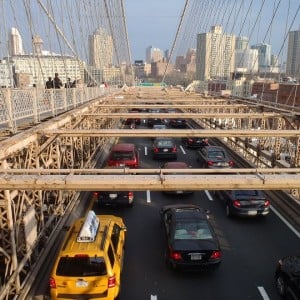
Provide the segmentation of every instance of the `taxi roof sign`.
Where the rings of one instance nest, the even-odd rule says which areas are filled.
[[[97,234],[97,232],[99,225],[100,222],[96,215],[94,211],[90,210],[86,218],[77,237],[77,242],[94,242]]]

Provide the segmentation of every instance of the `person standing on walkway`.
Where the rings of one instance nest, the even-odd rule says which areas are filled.
[[[52,77],[48,77],[48,82],[47,80],[45,86],[46,84],[46,89],[51,89],[55,86],[53,86],[53,82]]]
[[[63,85],[61,80],[58,75],[58,73],[55,73],[55,76],[53,80],[53,84],[55,89],[60,89]]]

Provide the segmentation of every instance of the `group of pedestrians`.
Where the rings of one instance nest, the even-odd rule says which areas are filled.
[[[52,77],[48,77],[48,81],[46,81],[45,85],[46,89],[59,89],[63,87],[63,85],[62,81],[59,77],[59,74],[57,73],[55,73],[55,76],[52,80]],[[66,88],[76,87],[76,81],[73,82],[72,83],[70,78],[67,78],[67,81],[64,86]]]

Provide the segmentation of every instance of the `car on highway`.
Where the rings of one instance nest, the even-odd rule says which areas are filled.
[[[201,137],[189,137],[187,138],[182,138],[182,142],[186,147],[190,148],[195,149],[207,146],[209,145],[208,140],[207,138]]]
[[[135,145],[130,143],[120,143],[112,146],[108,159],[107,164],[108,167],[126,167],[135,168],[139,167],[139,153]]]
[[[166,125],[165,121],[163,119],[159,118],[149,118],[147,121],[147,125],[149,128],[153,128],[156,125]]]
[[[177,159],[177,147],[175,143],[174,139],[166,137],[158,137],[154,139],[153,144],[152,152],[153,154],[153,159]]]
[[[93,201],[100,207],[111,206],[109,207],[124,206],[132,207],[134,203],[134,192],[130,191],[96,191],[92,193]]]
[[[225,204],[226,215],[229,217],[234,216],[248,217],[259,216],[265,216],[269,214],[270,210],[270,200],[268,200],[266,196],[262,191],[258,190],[221,190],[215,192],[219,199],[221,199]]]
[[[222,147],[209,145],[210,146],[203,147],[198,150],[197,149],[196,155],[197,153],[197,160],[202,168],[216,169],[223,168],[231,168],[235,165],[233,161],[229,156],[226,150]]]
[[[136,125],[140,125],[141,123],[141,119],[139,118],[127,118],[125,121],[125,125],[127,125],[132,126],[133,124]],[[128,111],[130,113],[137,113],[141,112],[141,110],[137,108],[133,108]]]
[[[177,161],[171,161],[173,162],[168,162],[164,163],[161,167],[163,169],[177,169],[177,172],[171,173],[172,174],[180,174],[180,170],[189,169],[192,167],[185,162]],[[169,194],[190,194],[194,192],[195,191],[187,190],[177,190],[173,191],[164,191],[164,193]]]
[[[300,255],[291,255],[280,259],[277,264],[275,272],[275,282],[276,288],[278,292],[284,299],[293,300],[300,300]]]
[[[187,121],[185,119],[181,118],[174,118],[169,120],[169,126],[173,128],[186,128],[187,126]]]
[[[112,215],[96,215],[94,211],[89,211],[86,217],[77,219],[68,229],[67,234],[56,259],[52,270],[49,282],[51,299],[95,299],[112,300],[117,299],[120,293],[121,279],[121,275],[123,267],[125,238],[126,227],[122,218]]]
[[[188,204],[178,204],[176,205],[169,205],[163,206],[160,210],[160,214],[166,237],[165,259],[167,265],[173,269],[192,269],[215,268],[220,265],[222,258],[222,254],[218,238],[208,218],[208,211],[196,205]]]

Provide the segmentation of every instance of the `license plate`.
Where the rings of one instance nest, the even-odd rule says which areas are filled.
[[[84,288],[88,287],[88,282],[83,280],[80,280],[76,281],[76,287],[79,288]]]
[[[169,150],[170,149],[165,149],[167,148],[163,149],[163,152],[168,152]]]
[[[109,194],[109,198],[112,199],[116,199],[117,198],[117,194]]]
[[[257,211],[248,211],[248,215],[252,215],[250,216],[254,215],[257,215]]]
[[[183,194],[183,191],[176,191],[176,194]]]
[[[191,260],[201,260],[202,259],[202,255],[198,253],[192,253],[190,254]]]

